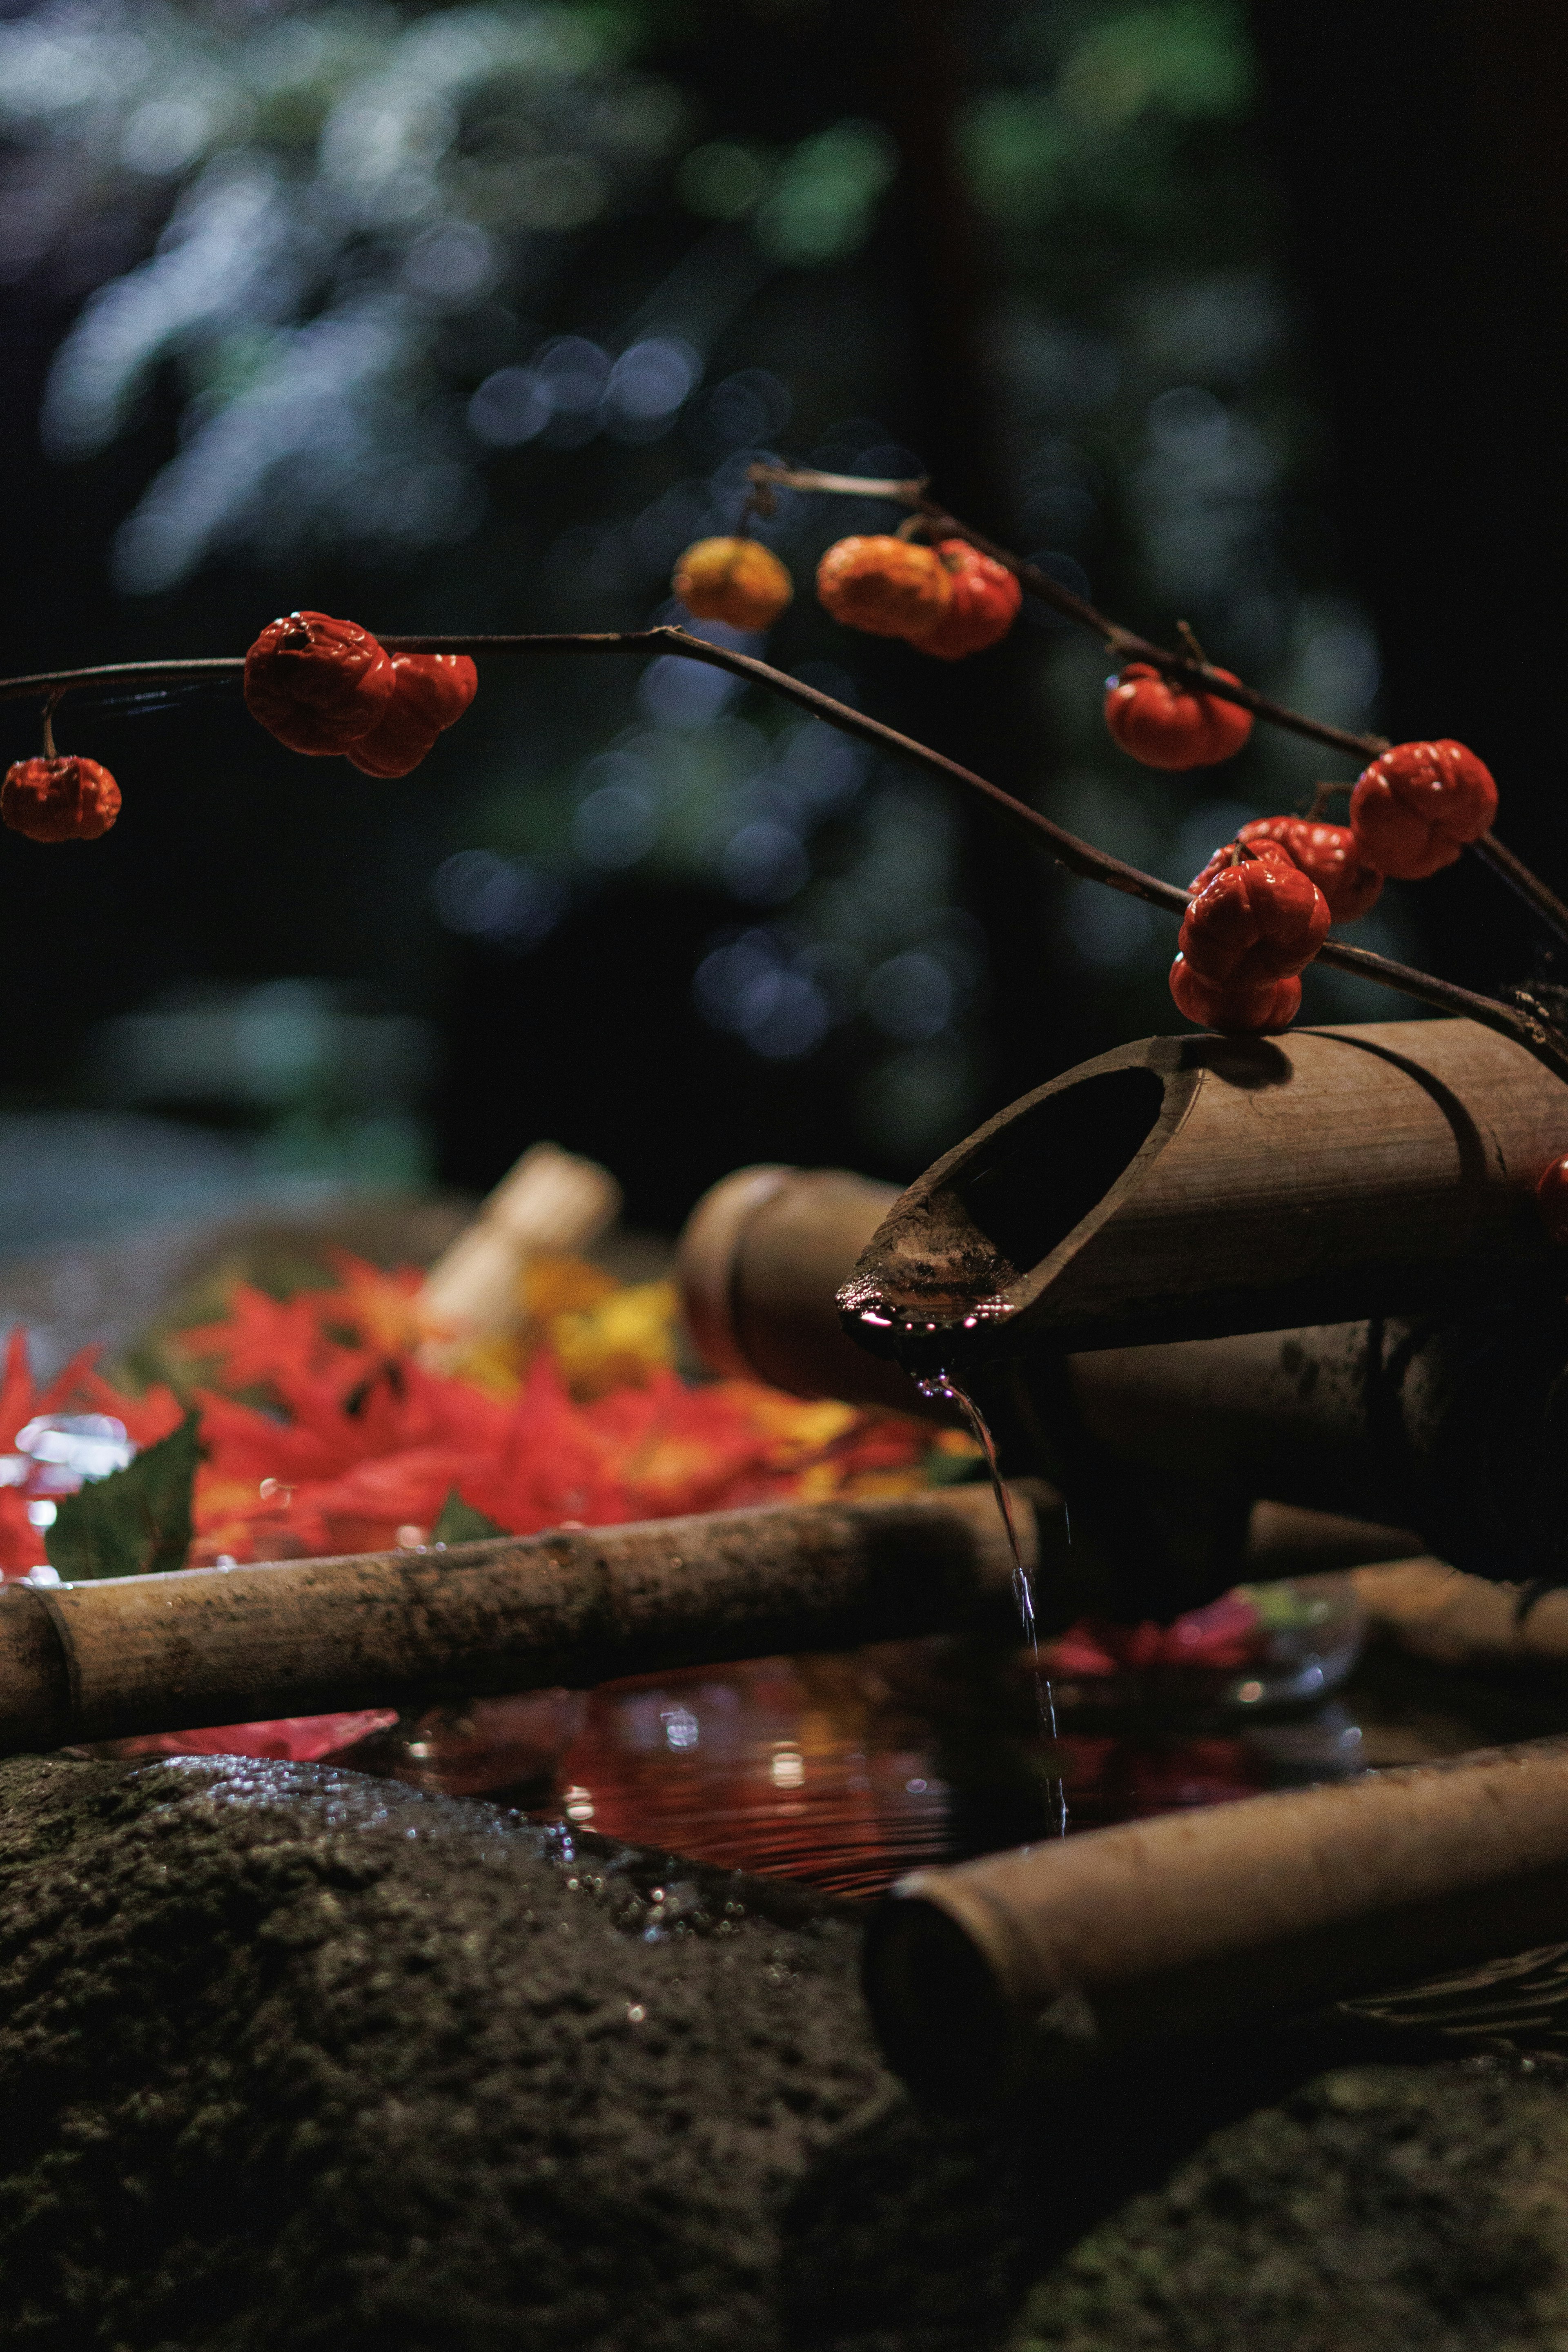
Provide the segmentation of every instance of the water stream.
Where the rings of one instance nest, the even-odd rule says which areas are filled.
[[[1042,1729],[1056,1755],[1058,1731],[1052,1685],[1041,1666],[1031,1580],[1025,1560],[1010,1497],[1002,1473],[994,1435],[978,1405],[949,1371],[942,1368],[916,1380],[920,1392],[930,1401],[949,1400],[961,1411],[983,1453],[1013,1560],[1013,1581],[1023,1633],[1032,1653]],[[1064,1781],[1059,1774],[1052,1774],[1047,1786],[1050,1820],[1057,1834],[1065,1836],[1069,1817]]]

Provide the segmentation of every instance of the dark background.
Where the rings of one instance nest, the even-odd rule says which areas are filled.
[[[1174,614],[1136,557],[1137,469],[1105,441],[1086,461],[1109,488],[1079,541],[1033,530],[993,322],[1023,287],[1070,321],[1127,320],[1184,254],[1274,274],[1293,309],[1276,411],[1294,420],[1274,530],[1280,564],[1364,609],[1383,653],[1375,722],[1392,736],[1457,733],[1500,777],[1502,836],[1561,885],[1567,863],[1556,681],[1563,531],[1564,28],[1543,6],[1258,5],[1237,37],[1253,41],[1263,78],[1244,119],[1183,129],[1165,181],[997,227],[962,159],[973,94],[1023,85],[1097,10],[917,4],[696,7],[648,15],[642,61],[687,95],[695,132],[784,149],[847,117],[886,126],[900,163],[868,239],[842,261],[772,276],[718,337],[705,380],[759,367],[787,382],[795,407],[776,447],[804,460],[858,418],[875,449],[909,452],[968,518],[1018,545],[1064,544],[1110,608],[1168,637]],[[1163,995],[1164,929],[1118,966],[1076,951],[1065,898],[1037,853],[984,810],[957,809],[945,886],[978,975],[943,1042],[896,1051],[856,1013],[804,1055],[767,1055],[700,1017],[691,976],[715,943],[793,913],[742,907],[700,863],[568,877],[568,911],[527,951],[441,927],[430,879],[455,848],[547,838],[574,767],[631,718],[636,667],[562,662],[487,676],[473,714],[412,778],[387,785],[287,754],[249,722],[233,693],[202,693],[152,711],[66,706],[60,741],[106,761],[125,786],[125,816],[102,845],[56,852],[0,835],[6,988],[0,1091],[18,1109],[97,1099],[102,1022],[188,992],[305,975],[346,1006],[427,1021],[437,1045],[417,1108],[430,1175],[478,1189],[542,1133],[608,1162],[641,1223],[669,1228],[713,1177],[754,1158],[847,1164],[905,1177],[994,1108],[1081,1056],[1175,1019]],[[173,198],[169,184],[108,183],[66,238],[3,288],[0,398],[7,461],[5,673],[142,654],[239,652],[274,610],[311,604],[389,629],[635,625],[659,604],[645,583],[566,592],[554,550],[576,524],[631,509],[692,459],[658,449],[508,450],[488,459],[491,513],[471,541],[399,561],[321,546],[273,563],[240,549],[161,593],[120,593],[110,580],[112,535],[180,443],[190,385],[161,368],[125,433],[100,454],[67,464],[43,456],[36,425],[50,358],[92,287],[143,260]],[[837,664],[867,707],[1061,812],[1063,782],[1098,724],[1082,663],[1063,686],[1059,641],[1024,626],[998,651],[950,669],[833,629],[809,598],[810,530],[791,554],[801,593],[768,651],[782,665]],[[607,337],[700,233],[667,186],[578,239],[534,320],[542,330]],[[1530,920],[1470,862],[1405,897],[1394,944],[1472,986],[1524,977],[1541,954]],[[1181,780],[1170,821],[1235,788],[1258,807],[1289,804],[1266,768],[1236,787]],[[233,1103],[142,1100],[143,1109],[258,1131],[267,1122],[239,1089]],[[0,751],[34,748],[26,705],[0,709]],[[813,545],[880,518],[849,506],[819,519]],[[1324,1004],[1328,1017],[1405,1017],[1393,1000]],[[1223,622],[1207,647],[1269,684]],[[815,874],[847,856],[829,825],[809,843]],[[879,1111],[902,1084],[924,1111]]]

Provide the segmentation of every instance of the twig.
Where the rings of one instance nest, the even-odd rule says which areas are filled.
[[[1562,937],[1568,940],[1568,906],[1523,862],[1489,832],[1469,845],[1473,854],[1504,881],[1533,911]]]
[[[749,470],[753,482],[805,490],[880,499],[907,507],[926,519],[936,535],[962,538],[1007,568],[1032,594],[1100,637],[1118,660],[1142,660],[1190,688],[1239,705],[1267,722],[1357,758],[1363,763],[1391,748],[1387,738],[1371,733],[1356,734],[1312,719],[1220,674],[1211,665],[1156,645],[1119,624],[1050,575],[956,518],[930,495],[925,480],[862,478],[754,463]],[[1510,885],[1548,927],[1568,941],[1568,905],[1489,833],[1470,846],[1478,857]]]
[[[139,681],[176,683],[210,677],[220,681],[241,677],[245,657],[159,659],[107,664],[76,670],[39,673],[0,681],[0,702],[50,695],[57,701],[70,691]]]
[[[901,732],[752,656],[710,644],[674,625],[661,625],[639,631],[437,636],[379,635],[387,650],[461,655],[673,654],[709,664],[767,688],[851,735],[982,794],[1043,840],[1056,860],[1070,871],[1181,918],[1192,894],[1083,841],[997,784]],[[1544,1021],[1522,1009],[1467,990],[1368,950],[1331,941],[1319,950],[1317,961],[1360,974],[1451,1014],[1471,1018],[1520,1044],[1560,1076],[1568,1081],[1568,1044]],[[184,678],[240,675],[242,658],[128,662],[88,670],[43,673],[0,682],[0,702],[27,695],[58,697],[74,689],[144,678],[174,683]]]
[[[851,477],[756,463],[750,469],[751,478],[798,489],[879,499],[905,506],[923,516],[939,534],[963,539],[1007,568],[1031,593],[1098,636],[1118,658],[1142,660],[1194,688],[1237,704],[1278,725],[1365,761],[1390,747],[1386,739],[1371,734],[1356,735],[1294,711],[1241,683],[1224,677],[1209,664],[1158,646],[1117,623],[1062,583],[949,513],[944,505],[930,496],[925,481]]]

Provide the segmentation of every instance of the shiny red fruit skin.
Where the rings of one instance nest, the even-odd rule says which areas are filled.
[[[1128,663],[1107,690],[1104,706],[1105,721],[1115,742],[1142,763],[1169,772],[1216,763],[1238,751],[1250,737],[1254,721],[1250,711],[1215,697],[1194,692],[1144,663]],[[1215,675],[1237,683],[1231,673],[1217,669]]]
[[[0,821],[8,828],[41,844],[99,839],[111,828],[121,810],[121,795],[114,777],[99,762],[75,755],[48,758],[37,757],[12,765],[0,786]]]
[[[909,640],[920,652],[953,661],[989,647],[1008,634],[1023,600],[1019,583],[1007,568],[963,540],[938,541],[935,551],[952,577],[952,593],[947,608],[933,628]]]
[[[1255,847],[1266,840],[1279,844],[1325,896],[1333,924],[1354,922],[1372,909],[1381,895],[1384,876],[1359,857],[1351,827],[1289,814],[1254,820],[1241,826],[1237,838]]]
[[[1329,907],[1321,893],[1279,845],[1263,843],[1254,855],[1220,867],[1188,905],[1177,945],[1194,975],[1209,985],[1246,993],[1300,971],[1316,955],[1330,925]]]
[[[1286,1029],[1300,1009],[1302,990],[1300,979],[1293,974],[1252,989],[1211,985],[1194,971],[1182,954],[1177,955],[1170,974],[1171,993],[1181,1013],[1199,1025],[1227,1034],[1270,1034]]]
[[[463,714],[474,698],[478,681],[476,666],[468,656],[395,654],[392,657],[395,681],[393,701],[369,735],[349,747],[346,757],[363,772],[383,779],[411,773],[433,747],[440,732]]]
[[[269,623],[247,653],[244,680],[245,700],[253,716],[289,749],[311,756],[336,756],[370,733],[392,702],[395,680],[392,659],[371,634],[354,623],[307,610]]]
[[[1548,1165],[1538,1180],[1535,1189],[1535,1199],[1542,1224],[1550,1240],[1558,1247],[1568,1247],[1568,1153]]]
[[[477,693],[478,673],[474,660],[465,656],[398,654],[392,656],[395,677],[395,700],[418,717],[422,723],[442,731],[465,713]]]
[[[1405,879],[1423,878],[1457,861],[1463,846],[1488,831],[1496,814],[1498,796],[1494,780],[1481,761],[1463,744],[1450,739],[1399,744],[1379,757],[1363,772],[1352,793],[1350,814],[1357,856],[1386,876]]]
[[[1214,851],[1204,867],[1188,887],[1194,896],[1199,895],[1221,874],[1232,868],[1238,862],[1234,854],[1237,842],[1226,842]],[[1250,844],[1255,858],[1268,862],[1282,869],[1301,870],[1287,845],[1274,837],[1265,836]]]

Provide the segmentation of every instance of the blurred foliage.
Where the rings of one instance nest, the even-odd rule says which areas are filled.
[[[1245,10],[1233,0],[1177,0],[1128,7],[1109,0],[1058,0],[1058,5],[997,12],[962,128],[968,185],[1005,256],[992,325],[994,383],[1023,542],[1102,606],[1169,643],[1178,616],[1193,623],[1210,655],[1289,703],[1349,729],[1372,724],[1380,661],[1369,619],[1344,593],[1322,514],[1331,450],[1280,252],[1283,223],[1258,121],[1261,90]],[[1100,717],[1106,656],[1084,638],[1057,635],[1040,646],[1041,710],[1058,757],[1039,795],[1057,818],[1117,853],[1184,884],[1245,817],[1302,803],[1319,779],[1350,780],[1354,765],[1278,731],[1259,730],[1245,754],[1218,770],[1156,776],[1111,747]],[[1065,881],[1055,897],[1062,967],[1097,1040],[1173,1025],[1164,979],[1172,949],[1167,927],[1135,902]],[[1388,1017],[1387,995],[1343,974],[1310,973],[1309,1018]],[[1399,955],[1411,944],[1398,908],[1389,903],[1356,929],[1357,940]]]
[[[1132,235],[1169,236],[1173,182],[1181,170],[1182,134],[1194,123],[1244,123],[1253,108],[1255,78],[1242,11],[1222,0],[1173,0],[1173,4],[1110,13],[1100,8],[1057,11],[1037,20],[1028,45],[1055,65],[1050,79],[1026,89],[992,92],[973,104],[969,125],[966,157],[976,198],[989,216],[1029,232],[1076,205],[1092,207]]]
[[[788,9],[694,20],[664,6],[283,5],[242,14],[218,1],[51,0],[0,25],[0,274],[50,273],[85,291],[48,378],[42,428],[55,463],[89,468],[118,446],[153,453],[112,540],[119,590],[179,617],[213,581],[294,603],[363,596],[409,627],[607,627],[666,617],[668,569],[688,541],[739,520],[752,457],[782,453],[841,471],[918,471],[921,406],[909,387],[933,362],[902,287],[923,265],[894,89],[840,46],[830,12]],[[1278,208],[1257,133],[1257,76],[1244,13],[1227,0],[986,0],[964,17],[968,88],[949,92],[988,325],[973,365],[975,431],[992,430],[1016,541],[1112,608],[1162,634],[1189,616],[1215,657],[1342,724],[1367,719],[1377,652],[1316,520],[1323,438],[1278,260]],[[692,1013],[729,1072],[803,1070],[846,1106],[836,1151],[909,1170],[960,1134],[984,1101],[989,942],[962,903],[960,817],[950,795],[710,671],[668,660],[487,672],[479,706],[429,768],[457,786],[415,880],[486,988],[582,923],[616,924],[631,894],[686,893],[710,919],[689,946]],[[1102,655],[1030,613],[1008,689],[1027,696],[1026,789],[1101,843],[1184,881],[1239,816],[1293,803],[1321,772],[1318,754],[1272,736],[1219,775],[1156,779],[1111,749],[1099,719]],[[1089,1043],[1168,1025],[1169,929],[1134,902],[1063,882],[1038,907]],[[872,503],[785,496],[763,531],[793,565],[801,592],[769,648],[786,667],[907,722],[919,658],[848,636],[814,608],[808,577],[831,538],[890,520]],[[1322,976],[1319,1013],[1363,1011],[1340,980]]]

